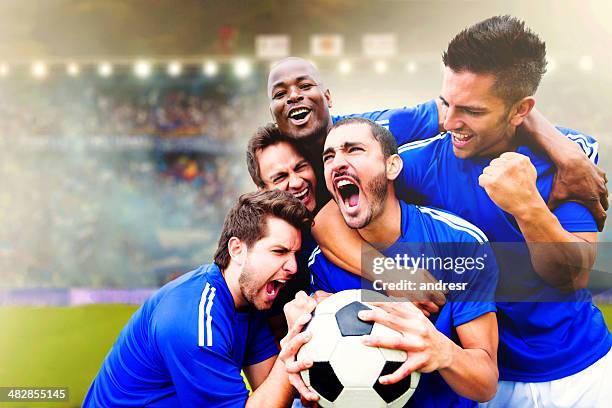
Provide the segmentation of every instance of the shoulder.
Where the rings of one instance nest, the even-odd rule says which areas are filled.
[[[433,150],[442,148],[450,143],[450,138],[447,132],[444,132],[434,136],[426,139],[414,141],[402,144],[398,148],[398,152],[401,156],[413,154],[417,154],[425,150]]]
[[[476,242],[481,243],[489,242],[483,231],[468,221],[454,214],[447,211],[432,207],[413,205],[409,205],[417,215],[420,220],[438,242]]]
[[[152,320],[156,334],[156,338],[160,343],[174,344],[187,349],[197,346],[203,347],[207,344],[212,347],[213,339],[221,340],[227,337],[221,333],[227,332],[229,323],[228,318],[228,308],[229,302],[225,285],[216,275],[221,273],[216,265],[212,264],[203,266],[185,275],[163,288],[166,293],[159,303]]]
[[[599,151],[599,146],[598,142],[594,137],[572,129],[558,126],[557,129],[562,133],[568,138],[579,145],[584,152],[591,160],[591,161],[595,162]]]
[[[310,252],[308,260],[308,267],[310,267],[316,263],[323,263],[327,262],[326,258],[324,256],[321,251],[320,247],[318,245]]]

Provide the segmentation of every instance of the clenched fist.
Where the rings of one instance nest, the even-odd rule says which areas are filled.
[[[485,190],[493,202],[503,210],[515,216],[529,209],[533,203],[537,200],[543,201],[536,187],[537,171],[527,156],[514,152],[507,152],[502,154],[497,158],[492,160],[479,177],[479,183]]]

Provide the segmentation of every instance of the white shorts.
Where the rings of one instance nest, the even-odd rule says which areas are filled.
[[[545,382],[530,383],[509,381],[499,381],[496,395],[490,402],[479,404],[479,408],[504,408],[508,407],[525,408],[529,407],[542,408],[607,408],[612,406],[612,349],[607,354],[587,368],[575,374],[556,380]]]

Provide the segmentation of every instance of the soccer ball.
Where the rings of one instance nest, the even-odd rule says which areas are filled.
[[[349,408],[364,407],[402,407],[409,399],[416,389],[420,376],[417,371],[395,384],[383,385],[377,380],[380,376],[392,373],[406,360],[407,354],[403,351],[367,346],[361,342],[361,335],[400,336],[398,332],[378,323],[364,322],[357,317],[358,311],[375,308],[362,302],[362,295],[367,293],[368,299],[377,300],[388,299],[373,291],[359,290],[346,290],[335,294],[322,301],[315,309],[312,319],[306,327],[312,334],[312,339],[298,351],[297,360],[304,359],[307,355],[313,362],[312,367],[301,372],[302,380],[320,396],[318,403],[323,407]]]

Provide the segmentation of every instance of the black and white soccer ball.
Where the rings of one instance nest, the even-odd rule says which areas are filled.
[[[401,336],[399,332],[377,323],[365,322],[357,317],[358,311],[375,308],[362,302],[362,298],[367,292],[368,300],[382,297],[379,293],[362,290],[346,290],[335,294],[322,301],[316,308],[307,328],[312,334],[312,339],[300,349],[297,356],[298,360],[308,356],[313,360],[313,365],[310,369],[300,372],[305,384],[311,387],[320,397],[319,404],[323,407],[349,408],[366,407],[390,407],[395,408],[404,406],[414,392],[419,382],[420,374],[415,372],[399,382],[391,385],[383,385],[377,380],[380,376],[392,373],[406,360],[407,354],[403,351],[367,346],[362,343],[361,336],[369,334],[384,336]]]

